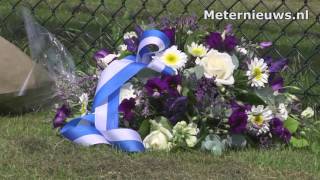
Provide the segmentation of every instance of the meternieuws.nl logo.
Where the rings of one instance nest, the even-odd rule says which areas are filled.
[[[220,12],[216,12],[213,10],[210,11],[206,10],[204,12],[204,19],[221,20],[225,19],[226,20],[236,20],[240,19],[249,20],[308,20],[309,16],[309,11],[307,10],[304,12],[299,12],[295,13],[289,12],[255,12],[257,11],[253,10],[250,12],[230,12],[226,11]]]

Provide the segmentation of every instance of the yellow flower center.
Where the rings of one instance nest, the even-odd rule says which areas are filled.
[[[169,53],[165,55],[164,58],[165,63],[171,65],[176,65],[178,61],[179,60],[178,55],[177,55],[173,53]]]
[[[261,68],[257,68],[259,67],[253,69],[253,75],[255,79],[260,80],[262,79],[263,72],[262,74]]]
[[[192,54],[195,56],[201,56],[203,54],[203,50],[200,48],[193,48],[192,50]]]
[[[264,120],[262,115],[256,115],[258,116],[254,116],[253,123],[259,126],[261,126],[263,124]]]

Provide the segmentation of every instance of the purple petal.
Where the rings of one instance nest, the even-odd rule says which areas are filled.
[[[168,88],[168,86],[167,82],[157,77],[153,78],[152,78],[148,80],[144,87],[145,87],[146,90],[149,96],[152,96],[155,92],[159,92],[161,94],[165,92]]]
[[[265,64],[266,62],[268,66],[271,66],[272,61],[273,63],[273,58],[269,56],[263,58],[265,62]]]
[[[236,46],[238,42],[237,38],[236,37],[231,35],[227,35],[224,40],[225,50],[229,52],[233,50],[234,50],[234,49]]]
[[[137,38],[129,38],[131,39],[126,39],[124,40],[124,44],[127,45],[127,50],[131,52],[136,52],[138,47],[138,42]]]
[[[284,83],[284,79],[280,76],[272,78],[270,82],[269,81],[271,88],[272,86],[273,91],[278,91],[282,89],[283,89]]]
[[[262,42],[259,44],[262,49],[267,48],[271,46],[272,46],[272,42],[270,41],[264,41],[266,42]]]
[[[134,98],[129,98],[131,99],[125,99],[120,103],[119,107],[119,111],[123,113],[124,116],[122,117],[127,121],[129,121],[133,119],[134,115],[134,113],[132,111],[134,110],[135,106],[136,105],[135,100]]]
[[[278,118],[274,118],[272,119],[271,119],[270,123],[273,128],[281,127],[282,129],[283,125],[283,122]]]
[[[225,27],[225,33],[227,34],[231,34],[233,30],[232,25],[233,24],[227,24]]]
[[[55,128],[63,126],[65,124],[65,120],[66,120],[69,115],[70,117],[71,111],[67,105],[63,104],[65,105],[63,105],[59,108],[57,109],[56,114],[53,120],[53,127]]]
[[[223,40],[220,33],[218,32],[213,32],[209,34],[205,39],[206,44],[210,47],[208,48],[212,48],[215,49],[220,50],[222,46],[222,42]]]
[[[280,137],[287,143],[289,143],[291,139],[291,134],[288,129],[284,128],[283,132]]]
[[[248,117],[246,112],[248,107],[245,105],[240,105],[234,101],[232,102],[231,103],[232,113],[230,117],[229,118],[228,122],[230,126],[230,129],[232,133],[236,133],[237,134],[242,133],[246,130],[247,122]]]
[[[288,60],[286,59],[278,59],[280,60],[273,61],[271,64],[269,68],[269,72],[274,73],[280,72],[281,71],[287,66],[288,62]]]
[[[161,30],[165,35],[166,33],[166,35],[169,39],[172,44],[174,44],[175,40],[175,30],[176,32],[175,28],[165,28]]]
[[[98,51],[94,54],[93,58],[96,60],[98,60],[105,57],[110,54],[110,51],[106,49],[102,49]]]

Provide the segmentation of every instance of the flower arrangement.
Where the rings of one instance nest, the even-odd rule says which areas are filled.
[[[233,33],[232,26],[228,24],[222,32],[196,32],[198,28],[194,17],[183,17],[174,22],[164,18],[159,24],[154,23],[152,28],[161,29],[171,43],[169,47],[155,53],[149,58],[153,61],[160,62],[174,71],[172,75],[154,72],[146,69],[129,79],[121,88],[119,95],[118,111],[120,115],[119,126],[135,130],[141,136],[144,148],[148,150],[160,150],[171,151],[177,149],[202,149],[218,155],[228,148],[243,148],[248,146],[262,148],[292,144],[297,146],[302,140],[301,120],[313,117],[314,113],[312,109],[308,108],[301,113],[299,107],[299,99],[294,95],[289,93],[291,86],[286,86],[282,73],[286,68],[288,63],[288,59],[274,59],[270,57],[261,57],[260,52],[271,46],[272,42],[263,42],[256,44],[236,37]],[[110,67],[112,63],[135,54],[139,51],[139,46],[145,27],[138,27],[133,31],[124,34],[123,43],[114,51],[103,49],[94,54],[94,64],[95,73],[91,79],[96,79],[103,74],[103,70]],[[92,91],[81,94],[78,102],[65,103],[58,110],[54,120],[54,127],[64,127],[68,125],[67,118],[72,112],[91,122],[88,112],[95,112],[87,106],[93,102],[94,96]],[[90,88],[98,86],[98,80],[93,80]]]

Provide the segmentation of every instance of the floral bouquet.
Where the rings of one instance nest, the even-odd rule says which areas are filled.
[[[173,22],[165,18],[159,23],[154,23],[148,27],[142,26],[136,27],[135,31],[124,33],[123,42],[115,51],[103,49],[94,54],[94,60],[91,67],[95,73],[87,75],[86,79],[77,84],[78,88],[86,87],[83,93],[72,100],[65,98],[64,104],[58,109],[54,121],[54,127],[61,127],[60,131],[63,136],[76,143],[87,145],[105,143],[125,151],[134,152],[140,152],[146,150],[163,150],[170,151],[178,149],[201,149],[220,155],[225,149],[251,147],[266,148],[285,145],[302,146],[307,143],[303,136],[301,120],[311,118],[314,113],[309,107],[301,113],[299,99],[289,92],[292,86],[286,86],[282,73],[286,68],[288,63],[288,59],[274,59],[270,57],[260,57],[265,48],[272,46],[271,42],[252,43],[236,37],[233,33],[232,26],[228,24],[222,32],[209,32],[197,26],[195,17],[182,17]],[[71,120],[67,119],[72,113],[80,117]],[[68,87],[62,87],[62,92],[67,92]],[[149,28],[161,30],[146,30]]]

